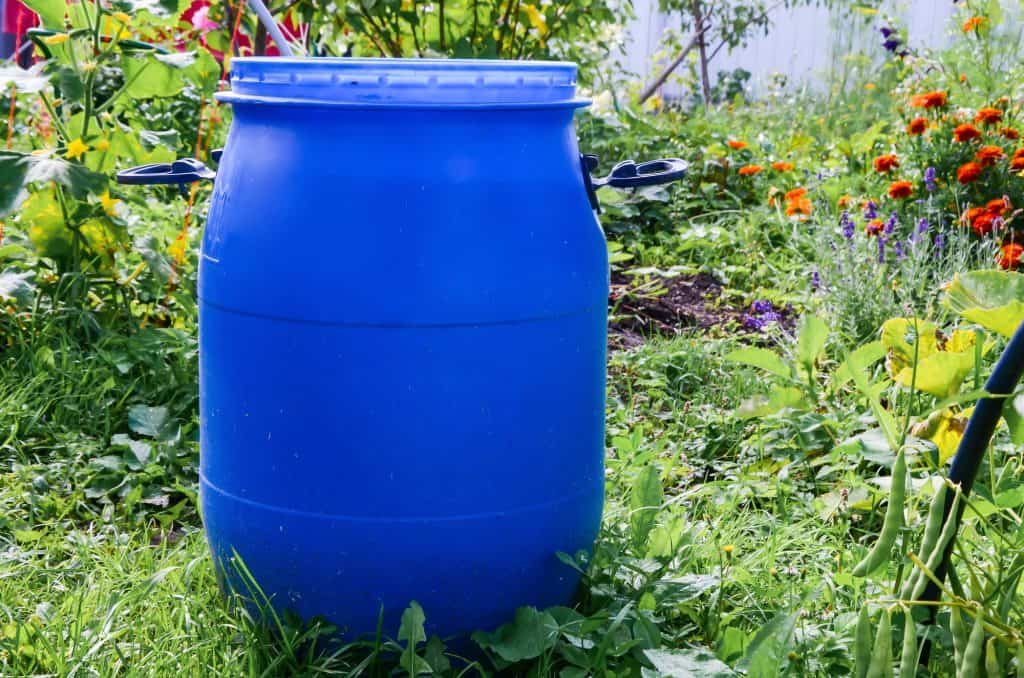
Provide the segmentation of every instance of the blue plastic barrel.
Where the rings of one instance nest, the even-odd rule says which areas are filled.
[[[351,636],[375,633],[382,614],[384,633],[395,634],[401,612],[415,599],[426,611],[429,631],[444,636],[499,626],[521,605],[543,607],[570,602],[579,577],[556,556],[592,548],[602,513],[608,264],[604,239],[588,198],[574,126],[576,68],[566,63],[471,61],[239,58],[232,60],[231,91],[218,96],[233,107],[232,125],[217,176],[202,248],[200,278],[201,497],[204,522],[215,558],[230,583],[239,584],[231,559],[236,552],[275,607],[327,618]]]

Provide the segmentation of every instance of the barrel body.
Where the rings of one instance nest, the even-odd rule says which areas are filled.
[[[591,549],[602,512],[607,274],[606,247],[582,183],[571,106],[351,106],[274,99],[232,102],[235,114],[217,177],[202,249],[200,279],[201,502],[209,542],[225,583],[243,585],[232,556],[236,553],[275,608],[328,619],[351,637],[374,633],[382,614],[385,633],[395,634],[402,610],[414,599],[424,607],[430,631],[446,636],[503,624],[518,606],[566,604],[579,579],[556,555]]]

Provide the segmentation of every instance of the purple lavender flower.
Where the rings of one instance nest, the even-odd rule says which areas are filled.
[[[820,289],[821,285],[820,276],[818,270],[813,270],[811,277],[811,288],[816,291]]]
[[[936,169],[933,167],[928,167],[924,173],[924,177],[925,187],[928,192],[933,192],[937,189],[936,182]]]
[[[905,257],[905,252],[904,247],[902,241],[897,240],[895,243],[894,248],[896,262],[901,262]]]
[[[922,235],[926,233],[929,229],[930,225],[927,218],[921,218],[918,223],[916,232],[918,235]]]
[[[774,322],[776,323],[781,321],[781,317],[776,311],[770,311],[761,315],[761,319],[764,324]]]
[[[877,218],[877,205],[872,201],[870,199],[864,209],[863,214],[864,218],[868,220]]]
[[[897,212],[893,211],[885,222],[883,228],[883,234],[887,236],[892,234],[899,222]]]
[[[938,251],[942,251],[945,246],[945,238],[942,233],[938,233],[935,237],[933,244],[935,249]]]
[[[774,308],[771,302],[767,300],[755,300],[751,306],[751,313],[761,315],[771,313],[774,309]]]
[[[759,318],[749,314],[745,314],[743,317],[742,322],[743,327],[749,330],[758,331],[762,330],[764,326],[764,321]]]
[[[886,238],[880,236],[877,238],[878,252],[878,264],[884,264],[886,260],[886,245],[887,241]]]
[[[843,211],[840,220],[841,231],[844,238],[851,240],[856,230],[855,224],[848,211]]]

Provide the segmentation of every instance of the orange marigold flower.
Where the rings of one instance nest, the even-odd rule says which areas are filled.
[[[912,107],[928,109],[944,107],[947,102],[947,93],[943,91],[933,91],[913,96],[910,101]]]
[[[741,150],[747,147],[748,145],[746,142],[738,140],[732,139],[727,140],[727,144],[731,149],[736,150]]]
[[[1007,197],[990,200],[986,205],[984,209],[988,212],[997,216],[1002,216],[1013,207],[1012,205]]]
[[[986,213],[978,217],[971,223],[971,227],[974,233],[980,237],[984,237],[988,235],[993,231],[995,224],[995,220],[998,216],[986,212]]]
[[[985,107],[978,110],[975,117],[975,122],[988,125],[997,123],[1002,121],[1003,113],[1000,109],[992,107]]]
[[[803,187],[798,187],[787,192],[784,197],[787,202],[791,202],[799,199],[803,197],[807,194],[807,189]]]
[[[867,236],[875,236],[882,232],[884,225],[882,219],[875,219],[868,222],[865,226],[865,232]]]
[[[1024,156],[1015,156],[1010,163],[1010,167],[1011,171],[1019,172],[1024,170]]]
[[[972,16],[963,23],[962,28],[963,32],[966,33],[977,30],[987,22],[987,18],[982,16]]]
[[[887,173],[900,166],[897,156],[893,154],[887,154],[875,158],[873,162],[874,170],[879,173]]]
[[[788,162],[778,161],[771,164],[772,169],[777,171],[784,172],[788,172],[794,170],[794,165]]]
[[[841,209],[848,208],[853,202],[852,196],[845,194],[838,199],[837,203],[837,207]]]
[[[798,199],[788,202],[785,211],[786,215],[792,217],[804,217],[808,216],[812,213],[813,207],[812,202],[807,198],[798,198]]]
[[[957,142],[965,142],[982,137],[981,136],[981,132],[971,124],[965,123],[957,126],[954,130],[954,140]]]
[[[976,154],[975,160],[984,167],[990,166],[994,165],[997,161],[1005,157],[1002,147],[991,145],[987,145],[981,147]]]
[[[891,182],[888,192],[889,196],[894,199],[904,199],[910,197],[913,193],[913,185],[910,181],[902,180]]]
[[[762,166],[754,164],[750,164],[742,167],[737,171],[740,176],[751,176],[755,175],[759,173],[763,170]]]
[[[1012,158],[1015,159],[1019,158],[1024,157],[1024,148],[1019,148],[1014,151]]]
[[[912,135],[921,135],[928,129],[928,120],[922,117],[916,117],[907,125],[907,132]]]
[[[1005,127],[1000,130],[1000,135],[1007,139],[1011,140],[1015,140],[1019,139],[1021,135],[1019,131],[1013,128],[1009,127]]]
[[[1017,270],[1021,258],[1024,254],[1024,246],[1016,243],[1009,243],[1002,246],[997,256],[998,263],[1001,268],[1005,270]]]
[[[981,165],[975,162],[968,162],[957,169],[957,180],[962,184],[967,184],[976,181],[980,176],[982,169]]]
[[[963,223],[970,225],[978,218],[983,215],[988,213],[988,210],[984,207],[973,207],[966,210],[962,216]]]

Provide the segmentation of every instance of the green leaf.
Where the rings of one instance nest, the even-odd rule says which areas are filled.
[[[1013,443],[1018,446],[1024,444],[1024,395],[1019,395],[1012,398],[1008,398],[1003,408],[1003,416],[1006,421]]]
[[[807,406],[802,389],[794,387],[775,387],[767,396],[763,395],[754,396],[744,401],[737,410],[736,415],[742,419],[758,418],[772,415],[787,409],[805,409]]]
[[[991,270],[985,270],[956,275],[947,291],[945,302],[948,307],[969,321],[996,332],[1006,337],[1010,337],[1024,319],[1024,276],[1014,272]]]
[[[654,465],[648,465],[639,472],[632,486],[630,498],[630,521],[633,541],[638,546],[644,545],[654,525],[663,500],[663,489],[661,483],[659,470]]]
[[[111,439],[111,445],[127,447],[132,453],[140,464],[144,465],[148,463],[151,457],[152,447],[149,443],[142,441],[136,440],[125,434],[115,434]]]
[[[65,16],[66,4],[65,0],[22,0],[23,4],[30,9],[38,14],[43,27],[59,31],[63,31],[65,27]]]
[[[426,618],[421,606],[416,601],[412,601],[409,606],[402,614],[398,636],[398,641],[406,641],[410,646],[415,646],[422,642],[426,641],[426,637],[424,626]]]
[[[886,349],[880,341],[872,341],[852,351],[836,370],[832,379],[832,387],[836,388],[843,385],[854,378],[852,373],[854,369],[863,371],[886,356]]]
[[[134,250],[139,254],[148,267],[157,278],[163,282],[167,281],[173,273],[172,261],[164,252],[155,236],[146,234],[135,239],[133,243]]]
[[[953,353],[942,351],[931,354],[918,361],[916,372],[912,366],[905,367],[896,376],[895,381],[908,389],[912,386],[917,390],[941,398],[953,396],[958,392],[963,381],[973,370],[975,362],[974,353]]]
[[[149,54],[144,57],[123,56],[121,61],[126,85],[124,96],[121,101],[130,106],[133,99],[144,99],[174,96],[181,92],[185,84],[181,67],[173,64]]]
[[[13,85],[18,93],[33,93],[40,92],[48,86],[49,79],[41,73],[46,64],[41,61],[28,69],[23,69],[15,65],[0,67],[0,91],[8,92]]]
[[[145,11],[155,17],[171,19],[175,18],[179,15],[188,7],[189,3],[187,0],[116,0],[113,8],[130,13]]]
[[[738,675],[706,648],[684,648],[671,650],[645,650],[644,655],[654,666],[660,676],[673,677],[714,678]]]
[[[723,360],[747,365],[755,367],[784,378],[789,378],[793,375],[790,367],[779,355],[772,351],[763,348],[747,347],[733,351],[725,356]]]
[[[12,270],[4,270],[0,275],[0,301],[12,300],[20,305],[25,306],[30,304],[35,294],[35,286],[30,282],[34,275],[32,271],[19,272]]]
[[[144,405],[136,405],[130,408],[128,415],[129,428],[137,434],[156,439],[164,438],[170,424],[167,408],[162,406],[152,407]]]
[[[780,668],[787,654],[798,616],[779,611],[766,625],[761,628],[748,647],[746,652],[738,667],[746,672],[748,678],[775,678],[781,674]]]
[[[56,72],[57,81],[60,88],[61,97],[67,101],[76,102],[82,100],[85,92],[84,84],[79,74],[75,69],[65,65],[60,65]]]
[[[801,318],[800,326],[798,331],[797,352],[796,357],[798,362],[806,368],[809,372],[813,372],[813,366],[824,349],[828,336],[828,326],[820,317],[810,315],[806,315]]]
[[[558,639],[559,629],[555,619],[546,612],[539,612],[533,607],[522,607],[517,610],[513,621],[502,626],[493,633],[475,632],[471,637],[480,647],[494,652],[503,659],[510,662],[517,662],[537,658],[554,647]]]
[[[100,193],[107,188],[108,176],[90,170],[82,165],[51,156],[40,156],[10,151],[0,151],[0,218],[12,212],[26,197],[25,190],[30,184],[55,182],[69,189],[75,198],[84,198],[88,195]]]

